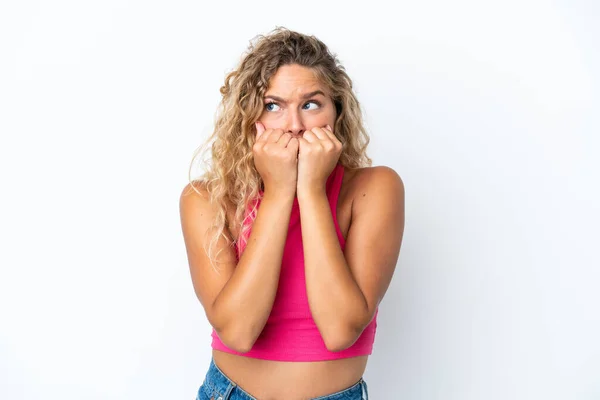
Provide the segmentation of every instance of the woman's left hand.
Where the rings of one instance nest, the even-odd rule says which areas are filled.
[[[315,127],[304,132],[302,137],[298,138],[299,144],[298,163],[297,194],[307,192],[325,190],[325,186],[327,179],[333,170],[339,159],[342,148],[342,144],[333,133],[330,126],[328,124],[325,128]]]

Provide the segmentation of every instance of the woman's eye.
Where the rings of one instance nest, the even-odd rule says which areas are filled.
[[[320,108],[320,104],[319,103],[314,101],[309,101],[311,102],[307,102],[305,105],[311,104],[311,103],[316,105],[318,109],[319,106]],[[310,109],[314,109],[316,108],[312,108]]]
[[[305,103],[303,107],[303,109],[308,110],[313,110],[318,108],[321,106],[319,102],[314,101],[310,101],[306,103]],[[279,105],[273,102],[269,102],[265,104],[265,109],[270,112],[279,110]],[[305,107],[309,105],[312,104],[316,106],[317,107],[311,107],[313,108]],[[273,108],[276,107],[278,108]]]
[[[277,111],[275,110],[269,106],[272,106],[279,107],[276,103],[272,102],[270,102],[266,104],[265,107],[267,110],[268,111]]]

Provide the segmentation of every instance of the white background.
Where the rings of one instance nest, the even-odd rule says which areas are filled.
[[[319,37],[337,54],[354,81],[372,139],[370,150],[375,165],[389,165],[402,176],[406,190],[406,229],[398,267],[380,310],[375,346],[365,374],[372,399],[432,400],[527,399],[600,399],[600,371],[599,172],[600,6],[595,1],[439,1],[341,3],[301,2],[227,2],[111,0],[99,1],[5,1],[0,7],[0,204],[0,399],[193,399],[210,362],[210,327],[193,292],[179,221],[178,198],[187,180],[192,153],[209,133],[225,73],[233,69],[251,39],[280,25]]]

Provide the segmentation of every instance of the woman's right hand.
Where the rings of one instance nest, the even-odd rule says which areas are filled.
[[[297,182],[297,161],[299,146],[298,139],[294,138],[289,134],[280,129],[265,129],[264,125],[260,122],[256,122],[257,135],[253,148],[254,162],[257,170],[262,178],[265,187],[264,191],[284,193],[285,194],[295,194]]]

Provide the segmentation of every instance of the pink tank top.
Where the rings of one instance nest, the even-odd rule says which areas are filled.
[[[212,334],[212,348],[225,352],[253,358],[284,361],[315,361],[339,359],[371,354],[376,333],[378,308],[374,317],[354,344],[347,349],[337,352],[332,352],[327,349],[310,312],[307,296],[302,241],[300,226],[300,214],[297,196],[293,204],[288,232],[283,255],[278,289],[270,315],[263,330],[255,342],[251,350],[246,353],[240,353],[225,346],[213,327]],[[338,163],[328,178],[326,184],[326,192],[328,197],[337,234],[342,251],[346,245],[337,221],[337,203],[345,167]],[[238,242],[238,258],[244,250],[250,231]],[[258,207],[261,200],[257,199],[255,203]],[[249,217],[254,218],[256,214],[254,213]]]

